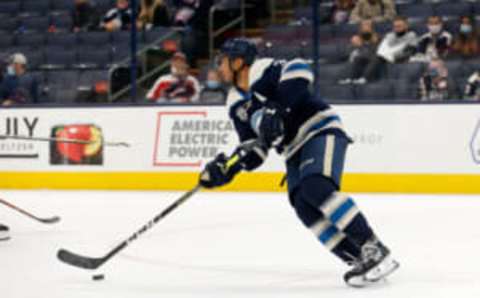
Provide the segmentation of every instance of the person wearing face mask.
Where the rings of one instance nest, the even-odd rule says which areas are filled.
[[[380,22],[389,21],[393,20],[396,15],[396,11],[395,4],[393,0],[358,0],[351,14],[350,19],[350,23],[358,23],[366,19],[371,19],[375,22]]]
[[[100,27],[105,30],[109,32],[117,31],[122,30],[127,30],[130,28],[132,20],[132,11],[129,6],[129,0],[116,0],[116,7],[109,10],[103,18]]]
[[[417,37],[416,33],[410,30],[408,21],[404,17],[396,16],[393,22],[393,32],[387,33],[378,46],[375,57],[369,62],[364,71],[364,76],[353,81],[353,83],[361,85],[381,78],[381,76],[385,69],[387,63],[400,63],[407,62],[410,58],[417,50]]]
[[[449,99],[448,78],[448,71],[443,61],[438,58],[434,58],[430,63],[427,69],[420,79],[419,83],[418,92],[419,96],[418,96],[421,101],[443,101]]]
[[[368,65],[373,61],[379,41],[379,36],[374,27],[372,20],[364,20],[360,23],[359,32],[352,37],[351,42],[352,50],[349,57],[350,67],[348,72],[347,78],[339,81],[340,84],[347,84],[354,83],[358,79],[364,77]]]
[[[479,57],[478,56],[480,53],[480,45],[478,33],[477,29],[474,25],[474,21],[470,17],[466,16],[462,16],[460,19],[460,23],[458,31],[454,39],[453,46],[453,55],[457,58],[467,59]]]
[[[25,103],[34,103],[38,102],[38,92],[39,94],[38,82],[35,77],[28,73],[27,72],[27,60],[25,56],[19,52],[10,57],[4,78],[0,87],[0,99],[1,105],[6,106]]]
[[[171,61],[171,73],[160,77],[155,83],[147,95],[147,99],[152,102],[160,103],[164,102],[185,103],[198,102],[199,98],[200,89],[198,80],[196,78],[189,74],[189,66],[185,55],[180,52],[176,52]]]
[[[472,74],[468,79],[464,92],[464,98],[465,100],[474,101],[480,101],[480,68]]]
[[[447,55],[452,44],[452,35],[443,28],[443,23],[442,19],[438,16],[430,16],[427,23],[428,32],[421,36],[419,40],[418,47],[418,54],[422,55],[427,61],[431,61],[433,57],[438,57],[445,58]]]
[[[97,12],[95,7],[90,0],[75,0],[74,5],[72,9],[71,14],[73,22],[73,32],[87,31],[94,30],[97,25],[99,20]]]
[[[204,103],[225,103],[227,94],[227,92],[221,81],[220,77],[218,73],[215,69],[210,69],[207,75],[207,79],[203,88],[200,94],[200,101]]]

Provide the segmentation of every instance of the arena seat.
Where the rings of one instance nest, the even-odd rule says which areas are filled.
[[[367,84],[363,85],[355,85],[355,94],[357,100],[374,101],[387,101],[392,99],[394,94],[392,86],[389,80],[382,80],[375,82],[371,82]]]
[[[23,15],[46,15],[48,12],[50,8],[50,3],[49,1],[41,0],[29,0],[27,1],[23,1],[21,5],[21,10]]]
[[[45,43],[45,35],[40,33],[35,33],[31,32],[33,33],[28,33],[20,34],[16,36],[16,45],[20,46],[39,47],[44,45]]]
[[[59,48],[52,48],[48,47],[44,49],[45,57],[45,64],[41,68],[52,69],[64,69],[72,67],[74,65],[76,58],[75,52]]]
[[[416,99],[417,97],[417,90],[418,82],[410,82],[407,80],[395,80],[390,84],[393,88],[393,98],[400,101]]]
[[[20,2],[16,1],[1,1],[0,4],[0,13],[4,14],[8,14],[14,16],[18,15],[18,14],[20,10]]]
[[[397,10],[399,15],[405,16],[411,18],[425,18],[434,14],[433,6],[431,4],[427,3],[411,3],[413,4],[408,3],[410,4],[401,5],[397,5],[398,9]]]
[[[76,46],[77,40],[76,35],[71,33],[50,33],[46,35],[46,44],[50,46],[54,46],[68,48],[72,48]]]
[[[353,101],[356,99],[353,87],[350,85],[323,84],[321,83],[320,90],[320,96],[330,103],[341,101]]]
[[[75,68],[83,69],[88,68],[105,68],[112,62],[112,58],[110,48],[103,49],[93,48],[81,48],[77,50],[77,58],[75,64]]]
[[[460,16],[465,15],[470,15],[472,12],[472,8],[471,4],[467,2],[448,1],[446,2],[441,2],[434,5],[434,13],[437,15],[444,17]]]
[[[388,66],[387,74],[390,79],[395,79],[406,80],[410,82],[413,82],[418,80],[425,69],[426,65],[423,63],[404,63],[402,64],[392,64]]]
[[[51,22],[50,17],[48,16],[26,16],[28,17],[23,17],[20,19],[20,23],[22,31],[31,32],[31,31],[36,32],[42,33],[47,32],[50,26]]]

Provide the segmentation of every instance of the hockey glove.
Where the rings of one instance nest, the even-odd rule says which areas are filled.
[[[262,144],[268,148],[273,148],[271,147],[279,148],[283,140],[284,136],[284,126],[283,119],[281,115],[277,109],[270,107],[266,107],[263,114],[262,118],[260,122],[259,131],[259,137]]]
[[[215,159],[207,164],[205,168],[200,177],[200,185],[206,188],[213,188],[222,186],[228,184],[233,178],[241,169],[238,163],[238,157],[239,156],[235,155],[229,159],[222,152],[221,154],[217,155]]]

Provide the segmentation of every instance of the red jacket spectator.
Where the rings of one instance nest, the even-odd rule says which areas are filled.
[[[183,103],[196,102],[199,100],[200,86],[198,80],[194,77],[188,74],[189,67],[186,61],[186,56],[182,53],[176,53],[172,59],[171,65],[171,73],[160,77],[155,83],[147,95],[147,97],[150,101],[161,102],[176,102]]]

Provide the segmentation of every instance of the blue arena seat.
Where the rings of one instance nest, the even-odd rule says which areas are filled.
[[[69,31],[72,29],[73,25],[73,20],[70,14],[59,14],[57,15],[52,16],[52,20],[51,23],[58,29],[64,31]]]
[[[58,0],[50,0],[51,2],[51,7],[53,11],[69,11],[72,7],[73,9],[74,1]]]
[[[47,32],[49,28],[51,23],[50,21],[51,21],[49,16],[27,16],[29,17],[24,17],[20,19],[20,23],[22,27],[22,30],[28,31],[41,32]]]
[[[356,85],[355,90],[357,100],[370,101],[389,101],[393,99],[394,92],[389,80],[382,80],[377,82],[373,82],[363,85]]]
[[[111,37],[110,33],[106,32],[81,32],[77,34],[78,38],[78,42],[81,44],[86,45],[91,45],[95,47],[101,47],[111,43]]]
[[[391,87],[392,86],[393,88],[393,98],[396,100],[400,101],[404,101],[417,100],[418,88],[418,82],[410,82],[407,80],[398,80],[399,79],[392,81]]]
[[[21,6],[22,14],[35,15],[43,15],[47,14],[50,8],[50,3],[49,1],[41,0],[29,0],[27,1],[23,1]]]
[[[15,17],[5,17],[4,19],[3,17],[0,23],[0,31],[10,32],[8,33],[10,33],[15,31],[18,27],[18,19]]]
[[[18,1],[1,1],[0,4],[0,13],[5,14],[13,15],[17,15],[20,10],[20,2]]]
[[[404,63],[402,64],[397,64],[389,65],[388,70],[388,77],[395,79],[399,79],[406,80],[410,82],[417,81],[425,70],[426,66],[424,63]]]
[[[77,68],[83,69],[88,68],[106,68],[112,61],[111,53],[110,49],[106,48],[107,49],[81,49],[77,51],[77,59],[75,64]]]
[[[0,48],[3,52],[3,49],[7,49],[13,46],[14,44],[14,39],[13,35],[2,35],[2,38],[0,38]]]
[[[345,85],[325,84],[321,84],[320,89],[320,95],[326,102],[331,103],[342,101],[353,101],[356,99],[353,87],[350,85]]]
[[[37,69],[42,65],[45,63],[44,58],[43,52],[42,51],[34,50],[29,50],[22,53],[26,56],[28,63],[28,68],[36,70]]]
[[[330,82],[336,84],[339,80],[347,78],[349,75],[350,64],[346,63],[343,63],[339,64],[321,64],[319,67],[319,80],[322,82]]]
[[[472,12],[472,7],[470,3],[466,2],[452,2],[448,1],[450,2],[441,2],[437,4],[434,5],[434,10],[435,14],[444,17],[459,17],[465,15],[470,15]]]
[[[48,33],[46,36],[46,43],[48,46],[61,47],[68,48],[72,48],[76,46],[77,40],[76,35],[72,33]]]
[[[45,43],[45,35],[40,33],[23,33],[25,34],[20,34],[16,36],[16,43],[19,47],[20,46],[39,47],[44,45]]]
[[[54,85],[62,86],[65,88],[74,88],[76,89],[79,76],[79,72],[75,70],[51,70],[53,71],[49,71],[45,72],[47,84],[50,86],[56,86]]]
[[[465,76],[466,74],[464,66],[464,62],[460,60],[449,60],[451,61],[446,61],[445,64],[447,68],[449,73],[449,77],[458,77]]]
[[[69,68],[75,64],[76,56],[74,51],[57,48],[52,48],[48,47],[44,49],[45,57],[45,64],[41,68],[52,69],[62,69]]]
[[[404,16],[411,18],[413,17],[416,18],[425,18],[434,14],[433,6],[431,4],[427,3],[416,3],[414,4],[409,4],[398,6],[398,14]]]

